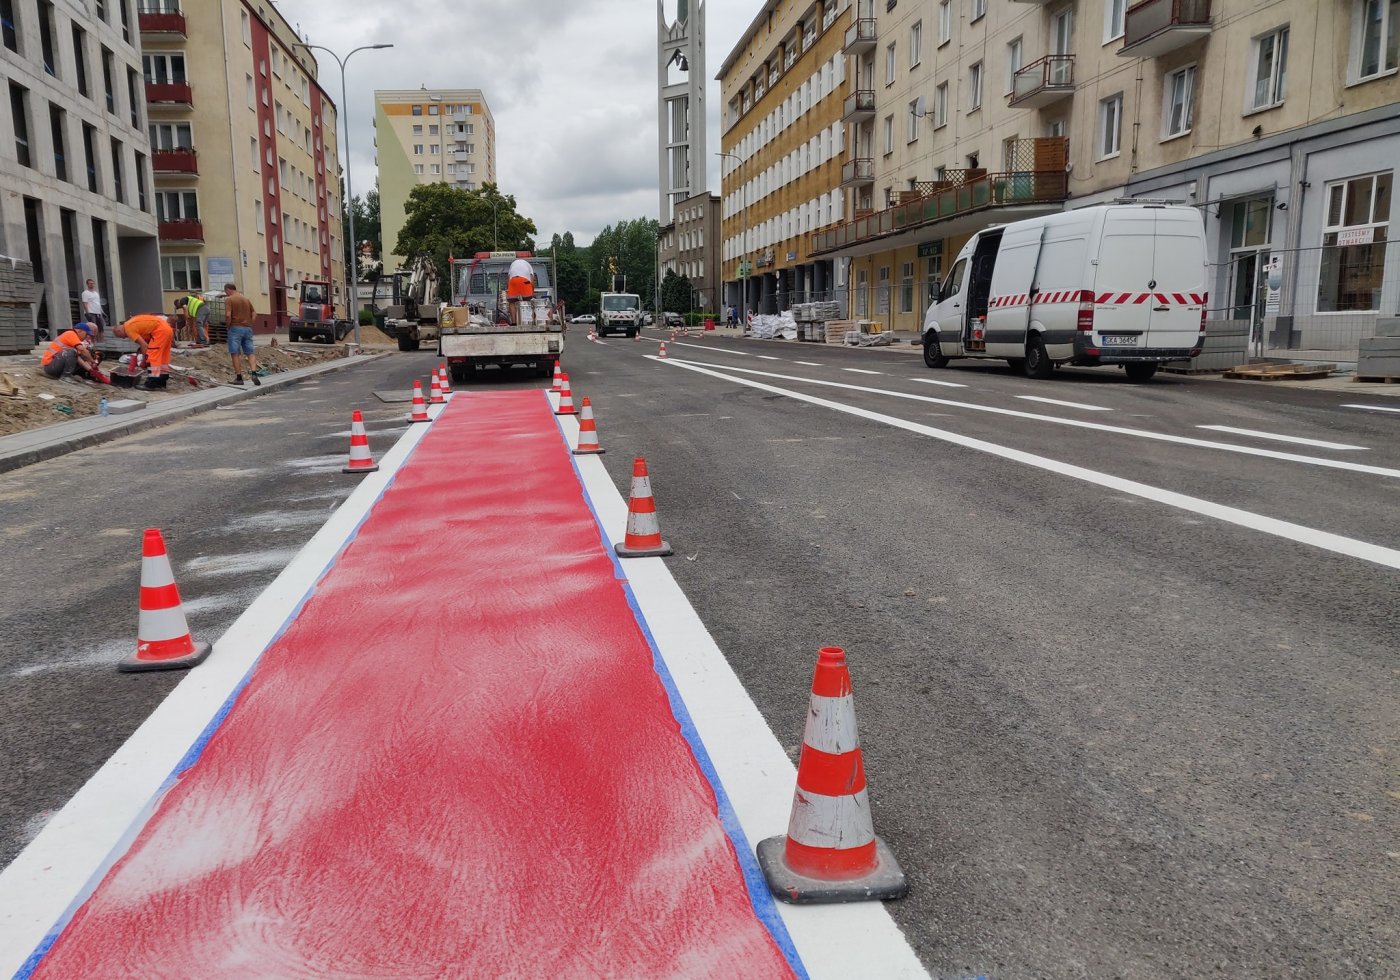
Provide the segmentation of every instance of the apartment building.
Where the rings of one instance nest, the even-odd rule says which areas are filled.
[[[403,265],[405,258],[392,253],[404,221],[404,208],[413,186],[438,181],[465,190],[474,190],[486,183],[497,183],[494,117],[480,89],[423,89],[375,91],[375,141],[381,211],[382,250],[386,271]]]
[[[699,311],[718,312],[722,303],[720,248],[720,198],[708,191],[676,201],[675,208],[674,232],[676,239],[675,267],[677,274],[687,278],[693,291],[692,308]]]
[[[87,278],[95,279],[111,319],[159,308],[159,259],[138,39],[132,0],[0,0],[1,53],[8,111],[0,113],[0,254],[29,261],[40,288],[34,309],[35,325],[54,332],[80,317],[77,300]]]
[[[1400,147],[1398,48],[1400,4],[1392,0],[1140,0],[935,0],[860,3],[845,49],[852,81],[843,119],[850,131],[842,183],[850,215],[840,226],[813,234],[811,253],[851,263],[852,313],[901,329],[918,330],[931,285],[972,232],[985,225],[1116,198],[1163,198],[1201,206],[1212,251],[1212,319],[1266,323],[1277,346],[1340,346],[1367,334],[1377,313],[1400,308],[1400,257],[1387,248],[1393,162]],[[1282,285],[1268,288],[1269,268]]]
[[[851,0],[767,0],[726,59],[718,75],[723,103],[721,129],[723,302],[746,311],[777,312],[807,298],[842,298],[845,289],[844,264],[812,251],[813,237],[847,217],[840,184],[845,144],[842,98],[846,80],[845,40]]]
[[[295,305],[294,290],[303,279],[325,279],[337,284],[337,301],[343,304],[344,250],[342,239],[337,107],[317,82],[317,62],[273,3],[244,0],[140,0],[138,16],[161,252],[160,275],[166,310],[185,292],[218,290],[231,281],[252,300],[261,332],[284,328]]]

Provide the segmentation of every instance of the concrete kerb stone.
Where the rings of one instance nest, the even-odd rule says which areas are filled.
[[[149,403],[146,411],[113,417],[90,416],[0,437],[0,474],[204,412],[222,405],[258,396],[318,375],[366,363],[389,355],[385,352],[334,360],[265,376],[261,386],[250,386],[243,391],[226,385]]]

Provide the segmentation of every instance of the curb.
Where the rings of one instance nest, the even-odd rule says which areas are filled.
[[[259,396],[319,375],[341,370],[389,356],[389,352],[343,358],[272,375],[260,386],[249,386],[245,391],[223,386],[166,400],[159,407],[148,404],[147,409],[125,417],[110,417],[99,423],[96,416],[73,420],[0,438],[0,473],[4,473],[201,413],[221,405]],[[46,437],[47,441],[11,447],[6,443],[31,442]],[[86,431],[62,432],[69,427],[80,427]]]

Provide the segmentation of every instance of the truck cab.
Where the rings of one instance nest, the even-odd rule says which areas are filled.
[[[600,308],[596,328],[598,335],[604,336],[612,332],[623,332],[630,338],[636,336],[642,324],[641,297],[637,294],[603,292],[600,298]]]

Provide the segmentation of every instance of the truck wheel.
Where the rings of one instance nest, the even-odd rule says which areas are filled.
[[[942,351],[936,333],[924,341],[924,361],[929,368],[940,369],[948,366],[949,360]]]
[[[463,384],[467,382],[469,375],[469,366],[464,363],[451,363],[449,369],[451,380],[457,384]]]
[[[1155,374],[1158,368],[1157,363],[1130,363],[1125,365],[1126,375],[1129,381],[1137,383],[1149,381]]]
[[[404,335],[397,336],[398,349],[403,352],[409,352],[418,350],[420,345],[417,339]]]
[[[1049,357],[1041,337],[1037,335],[1031,338],[1027,345],[1026,356],[1024,363],[1024,373],[1029,378],[1037,380],[1044,380],[1049,378],[1053,371],[1053,363]]]

